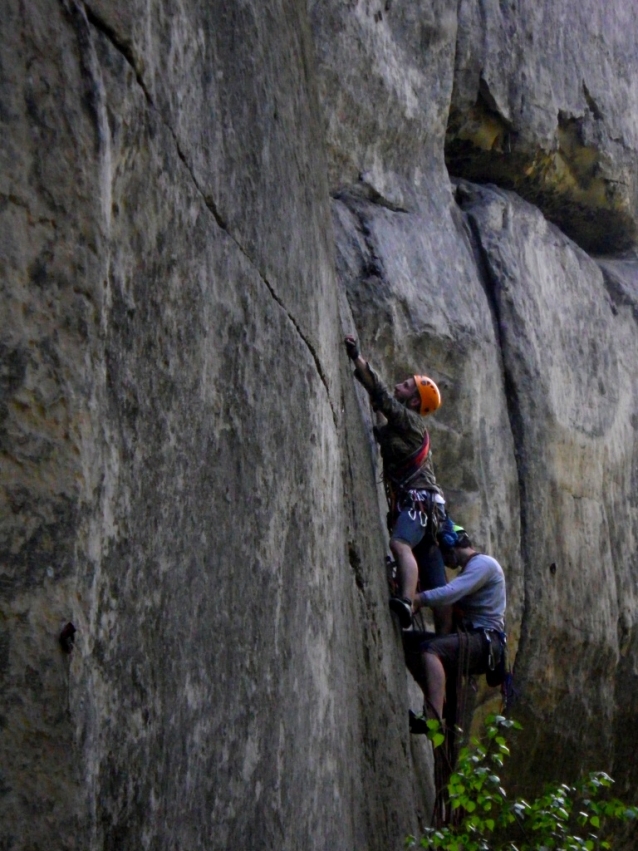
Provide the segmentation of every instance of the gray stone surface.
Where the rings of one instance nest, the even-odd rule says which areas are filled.
[[[362,193],[395,208],[412,209],[419,206],[424,195],[431,193],[444,196],[447,182],[443,154],[443,144],[453,81],[454,46],[457,26],[456,5],[445,0],[400,2],[396,0],[355,0],[343,3],[324,3],[310,0],[309,6],[317,59],[317,78],[324,122],[330,187],[334,191],[355,186]]]
[[[460,4],[457,25],[449,30],[457,56],[419,52],[397,23],[408,14],[404,5],[360,3],[325,16],[311,3],[318,47],[320,88],[325,109],[339,276],[372,359],[397,378],[406,371],[428,367],[444,385],[444,405],[432,424],[437,469],[453,509],[467,525],[480,524],[483,538],[510,567],[510,631],[522,624],[523,649],[516,665],[522,697],[518,708],[529,728],[521,761],[515,761],[511,773],[527,790],[555,771],[557,754],[567,774],[598,763],[616,771],[630,795],[632,771],[623,757],[635,702],[635,605],[633,449],[636,275],[630,259],[604,259],[599,268],[536,211],[514,198],[466,185],[452,191],[429,144],[438,149],[437,86],[420,114],[433,135],[416,125],[392,120],[372,134],[364,112],[370,109],[366,93],[382,78],[385,92],[377,115],[399,115],[414,67],[436,69],[437,83],[450,78],[446,60],[455,62],[447,161],[460,172],[516,187],[582,244],[598,252],[628,245],[635,237],[636,104],[633,83],[635,10],[626,4],[593,5]],[[472,420],[472,406],[482,390],[496,426]],[[476,327],[488,353],[479,358],[487,378],[463,366],[464,358],[474,361]],[[403,156],[413,194],[392,195],[403,180],[395,160]],[[465,232],[450,202],[451,193],[469,213]],[[482,465],[497,449],[496,486]],[[364,179],[371,150],[375,153],[377,184]],[[383,48],[390,42],[407,72],[397,71]],[[358,91],[353,109],[338,111],[344,92]],[[520,500],[521,540],[511,512],[518,513]],[[349,33],[348,50],[338,48],[342,33]],[[489,451],[477,451],[487,433]],[[487,505],[490,483],[497,499]],[[449,423],[463,435],[455,442]],[[453,148],[460,132],[465,146]],[[507,522],[493,515],[498,505]],[[422,174],[413,162],[429,165]]]
[[[452,173],[479,182],[492,181],[514,189],[531,201],[587,250],[602,253],[628,248],[636,239],[638,184],[635,165],[638,148],[638,97],[635,81],[638,70],[635,36],[638,26],[638,6],[623,0],[600,3],[595,0],[547,2],[509,0],[461,0],[458,7],[458,36],[456,46],[454,84],[447,143],[447,159]]]
[[[405,680],[398,637],[387,612],[381,529],[364,434],[348,448],[345,437],[361,428],[348,376],[347,397],[342,390],[344,365],[328,206],[306,23],[301,4],[285,3],[264,16],[261,5],[68,4],[8,7],[3,28],[3,253],[3,479],[2,576],[3,746],[2,845],[8,848],[396,848],[417,825],[407,728]],[[56,638],[67,620],[78,628],[74,652],[65,657]]]
[[[608,769],[630,797],[637,770],[625,757],[636,740],[636,330],[638,279],[634,253],[594,260],[511,191],[448,181],[443,150],[449,113],[448,150],[479,99],[478,134],[506,126],[516,158],[490,146],[487,174],[533,198],[583,244],[606,228],[595,248],[625,245],[635,222],[635,25],[630,4],[544,6],[362,0],[347,2],[107,2],[11,3],[0,28],[0,444],[1,454],[0,523],[0,847],[7,849],[207,849],[242,848],[388,850],[425,824],[432,804],[430,748],[407,734],[407,707],[418,708],[419,694],[404,672],[399,633],[386,605],[384,508],[367,400],[350,375],[340,338],[353,329],[388,382],[422,369],[440,382],[444,404],[431,423],[435,467],[453,514],[507,570],[508,620],[525,730],[509,776],[527,793],[555,770]],[[535,197],[523,171],[542,151],[554,169],[568,147],[573,182],[548,179]],[[64,654],[57,637],[68,621],[77,627],[74,651]],[[497,705],[493,693],[480,693],[480,708]]]
[[[617,747],[621,764],[622,740],[614,737],[616,719],[633,714],[638,694],[633,650],[636,640],[635,538],[638,516],[633,470],[636,464],[634,437],[637,393],[635,316],[630,306],[606,284],[599,266],[544,219],[540,212],[508,192],[461,185],[458,193],[480,246],[498,320],[521,486],[521,528],[525,581],[525,615],[516,670],[522,695],[518,709],[527,731],[524,759],[517,760],[516,779],[521,785],[556,774],[557,758],[564,774],[574,776],[583,765],[612,764]]]

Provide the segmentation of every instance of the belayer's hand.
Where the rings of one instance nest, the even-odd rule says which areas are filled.
[[[356,338],[351,335],[346,336],[344,341],[348,357],[352,360],[356,360],[360,355],[360,353]]]

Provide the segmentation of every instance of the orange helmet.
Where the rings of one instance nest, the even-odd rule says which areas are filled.
[[[419,412],[423,417],[437,410],[441,404],[441,398],[439,390],[434,381],[425,375],[414,375],[415,384],[420,397],[421,403]]]

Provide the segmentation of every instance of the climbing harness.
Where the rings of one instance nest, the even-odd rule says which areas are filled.
[[[440,524],[445,520],[445,501],[438,492],[423,488],[409,488],[421,471],[428,457],[430,445],[429,435],[426,431],[421,447],[411,455],[397,472],[390,474],[386,468],[383,473],[383,480],[388,508],[387,523],[390,533],[401,511],[407,510],[411,520],[418,520],[422,528],[430,533],[431,541],[435,541]]]
[[[495,687],[502,684],[505,678],[507,663],[507,638],[506,633],[494,630],[484,629],[483,631],[488,644],[488,651],[486,675],[487,684],[491,687]],[[492,635],[496,636],[500,642],[500,654],[496,648]]]
[[[405,494],[410,493],[409,484],[414,481],[424,465],[428,457],[430,446],[429,433],[426,431],[421,445],[393,475],[384,466],[383,479],[389,512],[393,517],[400,511],[399,502]],[[420,489],[417,493],[422,493]]]

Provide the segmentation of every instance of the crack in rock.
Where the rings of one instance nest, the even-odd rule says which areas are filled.
[[[192,182],[217,224],[233,241],[241,253],[257,273],[272,297],[285,313],[312,357],[320,379],[326,391],[335,426],[338,427],[338,417],[332,401],[327,379],[318,355],[296,320],[288,310],[270,282],[243,246],[230,231],[213,198],[203,190],[186,155],[182,149],[176,133],[170,124],[157,108],[145,83],[132,47],[119,37],[116,31],[87,4],[73,0],[73,4],[77,10],[84,9],[87,21],[106,37],[111,44],[124,58],[133,71],[137,82],[144,94],[148,106],[153,110],[172,137],[178,157],[186,168]]]
[[[502,332],[502,316],[497,293],[499,284],[490,262],[489,255],[484,243],[479,223],[471,210],[466,208],[466,202],[471,202],[471,195],[461,182],[456,188],[455,199],[462,211],[469,228],[469,233],[477,269],[492,317],[496,343],[498,348],[504,384],[506,405],[510,429],[514,443],[514,460],[517,472],[520,506],[521,548],[524,563],[531,563],[526,545],[529,533],[527,504],[525,494],[525,452],[524,423],[520,413],[519,393],[514,377],[506,364],[505,350],[507,343]],[[523,584],[523,601],[521,621],[521,630],[518,653],[524,653],[530,637],[529,631],[530,615],[532,604],[526,575]]]
[[[123,56],[135,74],[136,80],[143,92],[148,103],[152,106],[154,106],[153,100],[144,82],[142,74],[136,62],[135,56],[131,46],[119,38],[116,31],[101,18],[87,3],[83,4],[88,22],[101,32]]]
[[[287,309],[264,274],[253,264],[249,257],[247,257],[259,275],[259,276],[269,291],[272,297],[285,313],[288,318],[293,325],[299,336],[307,348],[314,362],[320,379],[325,389],[333,417],[335,428],[338,428],[338,418],[331,397],[328,382],[323,369],[319,358],[316,352],[294,317]]]
[[[358,196],[347,193],[340,193],[332,197],[344,204],[344,205],[357,220],[358,229],[361,234],[368,253],[368,258],[362,257],[363,264],[361,272],[363,277],[376,277],[382,281],[386,280],[385,272],[382,258],[377,252],[370,223],[361,208]]]
[[[370,202],[371,204],[385,208],[391,212],[400,213],[410,213],[408,208],[394,202],[384,196],[366,179],[365,175],[361,174],[357,184],[342,190],[332,193],[332,197],[338,200],[341,195],[347,195],[349,191],[353,195],[361,197]]]

